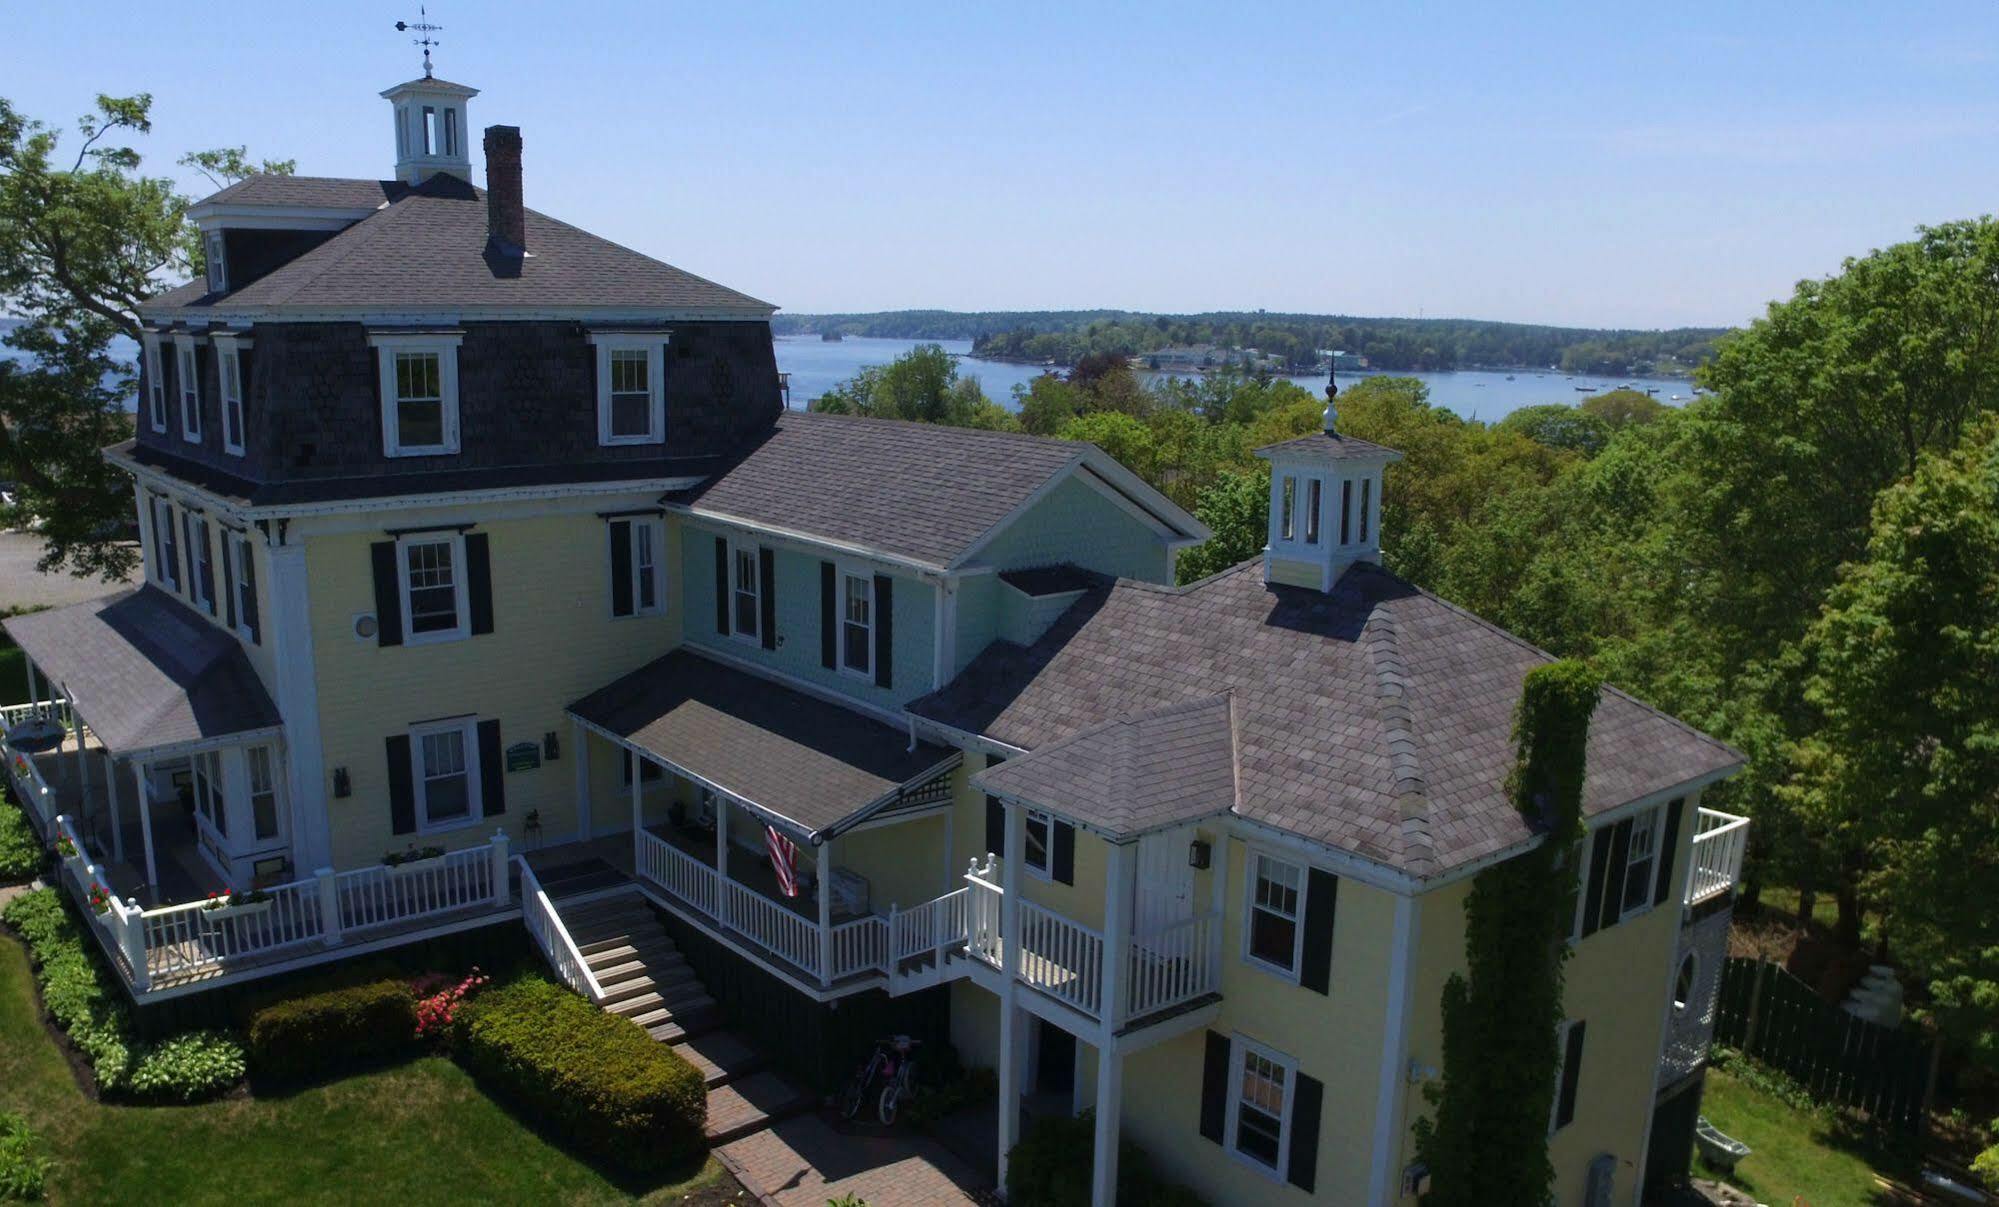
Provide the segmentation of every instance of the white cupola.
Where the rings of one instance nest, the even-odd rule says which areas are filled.
[[[1346,568],[1359,561],[1379,563],[1383,473],[1387,465],[1402,458],[1398,451],[1337,432],[1333,384],[1329,384],[1322,432],[1258,449],[1255,455],[1270,461],[1272,470],[1269,529],[1265,553],[1265,582],[1330,591]]]
[[[393,105],[397,156],[394,176],[405,184],[416,185],[439,173],[448,173],[468,182],[471,178],[467,109],[468,100],[479,93],[477,89],[428,76],[402,83],[379,94]]]

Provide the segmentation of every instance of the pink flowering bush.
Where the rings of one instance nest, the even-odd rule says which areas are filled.
[[[416,998],[415,1015],[416,1033],[419,1038],[438,1043],[447,1042],[456,1021],[460,1004],[490,982],[489,978],[476,967],[460,979],[444,973],[427,973],[413,980],[410,987]]]

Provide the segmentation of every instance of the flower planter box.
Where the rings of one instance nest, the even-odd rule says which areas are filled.
[[[440,855],[383,866],[391,877],[405,876],[439,867],[445,862],[447,856]]]
[[[201,912],[203,922],[218,922],[230,918],[250,916],[267,912],[274,903],[272,899],[235,905],[225,905],[212,908],[204,908]]]

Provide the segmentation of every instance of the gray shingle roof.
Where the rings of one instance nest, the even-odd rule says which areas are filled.
[[[1236,802],[1235,734],[1231,694],[1225,693],[1117,719],[1087,729],[986,770],[972,780],[980,790],[1037,804],[1067,820],[1115,838],[1128,838],[1231,811]]]
[[[148,585],[70,607],[8,618],[3,627],[46,677],[68,695],[76,711],[109,749],[124,754],[276,727],[281,718],[236,639],[187,612],[180,603]]]
[[[916,716],[1033,752],[1112,718],[1235,692],[1239,815],[1424,878],[1506,851],[1532,838],[1505,791],[1514,760],[1512,721],[1523,677],[1549,655],[1368,563],[1348,569],[1331,594],[1265,584],[1254,561],[1192,586],[1176,590],[1123,581],[1085,593],[1031,648],[994,642],[948,686],[909,705]],[[1612,688],[1605,690],[1591,728],[1584,808],[1591,814],[1742,764],[1734,750]]]
[[[935,566],[948,566],[1086,452],[1087,445],[1047,438],[891,420],[786,411],[770,434],[709,482],[680,497],[695,514],[737,519],[825,540],[874,549]]]
[[[349,193],[322,179],[306,190],[278,182],[286,178],[253,177],[209,200],[257,198],[256,204],[315,204],[290,199],[315,194],[363,197],[369,187],[385,191],[389,203],[298,258],[232,292],[206,299],[196,284],[169,291],[146,304],[148,313],[179,307],[187,317],[269,312],[361,309],[381,311],[446,308],[582,308],[768,315],[770,305],[529,209],[524,217],[528,255],[523,259],[488,255],[485,193],[449,175],[439,175],[412,190],[380,182],[353,181]]]
[[[1268,458],[1275,455],[1333,462],[1351,460],[1378,459],[1400,460],[1402,455],[1399,451],[1352,436],[1319,432],[1255,449],[1256,456]]]
[[[765,813],[788,822],[809,836],[834,833],[861,811],[904,788],[918,786],[958,756],[947,748],[922,742],[911,752],[907,733],[842,707],[679,649],[571,704],[569,712],[630,742]]]
[[[408,192],[408,186],[396,181],[284,175],[256,174],[235,182],[196,203],[194,208],[212,205],[259,205],[284,207],[350,209],[375,208]]]

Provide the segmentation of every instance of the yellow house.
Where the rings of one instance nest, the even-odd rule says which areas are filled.
[[[486,190],[472,189],[468,87],[426,76],[385,91],[397,118],[392,179],[250,177],[195,205],[208,273],[147,303],[138,434],[105,454],[134,477],[147,582],[102,602],[5,621],[30,661],[31,704],[6,711],[10,774],[80,900],[138,1006],[472,927],[523,925],[564,983],[704,1060],[718,1094],[733,1074],[699,1042],[726,1025],[827,1079],[866,1055],[866,1028],[917,1030],[998,1074],[998,1180],[1025,1116],[1095,1110],[1094,1202],[1112,1202],[1120,1135],[1212,1202],[1400,1203],[1426,1184],[1410,1138],[1440,1066],[1442,986],[1463,965],[1464,899],[1479,872],[1542,841],[1508,802],[1512,716],[1524,675],[1546,655],[1380,567],[1382,493],[1395,452],[1326,429],[1271,448],[1270,536],[1264,556],[1190,587],[1172,587],[1175,553],[1211,534],[1098,448],[1043,438],[789,411],[771,351],[768,305],[524,208],[520,131],[485,130]],[[1626,1203],[1684,1173],[1745,822],[1700,807],[1701,791],[1740,765],[1735,752],[1620,693],[1606,689],[1590,736],[1584,843],[1551,1149],[1562,1204]]]

